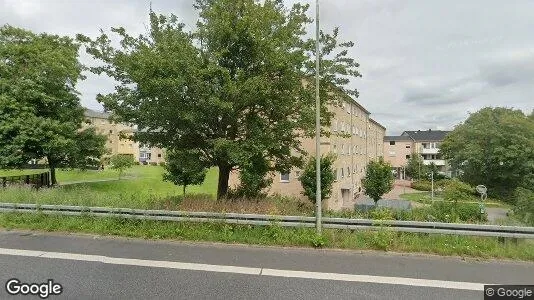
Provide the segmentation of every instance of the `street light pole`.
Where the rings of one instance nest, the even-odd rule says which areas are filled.
[[[321,157],[320,152],[321,124],[320,126],[320,91],[319,86],[320,82],[320,78],[319,74],[320,70],[320,48],[319,39],[320,35],[319,16],[319,0],[316,0],[316,72],[315,76],[316,82],[315,86],[316,88],[316,228],[317,234],[321,235],[322,227],[322,210],[321,187],[321,166],[320,161]]]

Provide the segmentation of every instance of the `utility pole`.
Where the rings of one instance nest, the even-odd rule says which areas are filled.
[[[431,199],[433,203],[434,200],[434,184],[433,171],[431,171]]]
[[[320,44],[319,40],[320,34],[319,11],[319,0],[316,0],[316,72],[315,76],[316,82],[315,87],[316,85],[316,232],[320,235],[322,231],[322,210],[321,187],[321,167],[320,158],[321,160],[320,149],[321,128],[320,119],[320,91],[319,87],[320,81]]]

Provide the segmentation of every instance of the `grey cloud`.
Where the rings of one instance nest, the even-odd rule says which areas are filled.
[[[466,110],[475,111],[485,106],[507,105],[530,112],[533,108],[534,48],[534,21],[534,0],[516,0],[509,4],[498,0],[455,1],[453,5],[446,1],[408,0],[334,0],[321,2],[321,27],[327,30],[339,25],[341,39],[354,41],[357,45],[348,53],[361,64],[360,70],[364,77],[351,81],[350,87],[360,90],[358,101],[370,111],[375,119],[386,126],[389,134],[411,129],[447,128],[467,118]],[[0,21],[39,32],[49,32],[66,35],[81,33],[94,37],[100,28],[107,30],[111,27],[122,26],[133,34],[143,33],[146,29],[149,1],[141,0],[46,0],[0,0]],[[197,16],[192,8],[193,0],[151,0],[155,12],[167,14],[173,13],[189,27],[193,26]],[[94,99],[97,93],[112,92],[114,83],[109,78],[89,75],[87,80],[78,85],[83,104],[93,108],[101,107]],[[314,18],[315,0],[301,0],[311,5],[309,13]],[[90,58],[81,56],[83,64],[93,64]],[[289,5],[299,0],[284,0]],[[308,29],[313,33],[313,25]]]
[[[491,85],[497,87],[505,86],[517,83],[528,82],[534,83],[534,46],[531,48],[516,50],[509,50],[509,51],[493,57],[481,66],[480,71],[480,77]]]

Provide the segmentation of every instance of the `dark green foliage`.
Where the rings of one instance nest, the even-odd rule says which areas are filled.
[[[411,183],[411,188],[421,191],[431,191],[431,182],[426,180],[419,180]]]
[[[530,189],[520,187],[516,189],[515,194],[516,203],[514,208],[514,212],[520,221],[530,226],[534,226],[534,191]]]
[[[164,180],[174,183],[174,184],[183,186],[183,194],[185,195],[187,185],[198,185],[203,183],[206,176],[207,170],[206,165],[199,158],[199,151],[167,151],[165,168],[166,172],[163,176]]]
[[[422,158],[419,154],[413,152],[407,162],[406,169],[406,175],[413,179],[420,180],[424,178],[428,172],[428,166],[425,165]]]
[[[84,170],[88,168],[100,167],[101,163],[101,157],[106,154],[105,144],[107,139],[106,136],[96,133],[95,128],[89,128],[78,131],[74,139],[74,144],[72,144],[72,148],[67,152],[69,156],[64,163],[64,165],[73,168]]]
[[[460,201],[478,201],[475,197],[475,189],[469,185],[460,181],[456,179],[448,181],[447,185],[445,185],[443,193],[443,197],[445,201],[459,202]]]
[[[243,198],[254,199],[263,198],[267,196],[263,191],[266,188],[272,184],[272,178],[267,176],[270,169],[268,161],[260,155],[252,156],[248,162],[243,162],[243,166],[239,173],[240,185],[229,194],[230,198]]]
[[[392,172],[392,168],[390,164],[384,161],[381,156],[378,161],[371,161],[367,167],[366,176],[363,182],[363,186],[365,190],[365,194],[372,198],[376,203],[381,199],[382,195],[388,192],[393,188],[394,178]]]
[[[328,199],[331,195],[333,183],[335,180],[335,172],[333,168],[333,165],[335,161],[335,157],[332,153],[321,157],[321,198],[324,200]],[[316,157],[311,157],[306,164],[303,171],[299,178],[301,182],[303,189],[302,195],[304,195],[314,203],[315,203],[316,199],[316,186],[317,188],[316,179]]]
[[[71,38],[45,34],[35,34],[29,31],[6,25],[0,28],[0,168],[20,167],[26,164],[29,160],[45,158],[51,170],[52,184],[56,184],[55,169],[61,166],[84,167],[104,151],[102,139],[91,130],[79,131],[83,121],[83,109],[79,101],[78,94],[75,87],[79,79],[83,79],[82,72],[83,67],[78,60],[78,46]],[[80,145],[87,146],[86,150]]]
[[[488,186],[488,195],[506,199],[510,199],[515,189],[526,181],[528,177],[534,174],[534,122],[521,111],[505,108],[485,108],[475,113],[471,114],[465,122],[457,126],[446,138],[441,146],[441,152],[454,169],[462,170],[462,180],[474,186],[481,184]]]
[[[111,169],[117,170],[119,179],[120,179],[123,173],[126,169],[131,168],[134,164],[134,159],[132,155],[126,154],[116,154],[110,158]]]
[[[308,5],[297,4],[287,10],[282,1],[224,0],[199,0],[194,3],[200,18],[192,32],[186,32],[176,16],[165,17],[151,12],[148,34],[137,37],[129,35],[124,28],[112,28],[121,42],[121,48],[114,48],[106,33],[93,40],[80,34],[77,38],[87,46],[87,52],[104,64],[91,70],[96,73],[105,73],[119,82],[115,92],[98,98],[117,120],[137,124],[140,130],[134,135],[137,141],[176,151],[199,150],[200,160],[219,169],[218,199],[227,194],[229,174],[234,169],[243,170],[246,189],[265,186],[262,175],[246,165],[255,159],[267,161],[269,171],[283,172],[300,165],[305,154],[302,148],[301,138],[314,134],[314,45],[313,40],[306,39],[306,29],[311,20],[306,16]],[[339,100],[336,96],[347,94],[357,96],[357,91],[344,88],[351,77],[360,76],[357,70],[358,64],[346,55],[353,44],[338,42],[338,29],[331,34],[321,33],[322,53],[321,109],[323,125],[328,126],[331,118],[326,106]]]

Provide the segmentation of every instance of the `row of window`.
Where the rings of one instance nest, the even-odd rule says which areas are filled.
[[[348,146],[346,148],[344,144],[341,145],[340,153],[338,153],[338,149],[336,144],[334,144],[332,148],[332,152],[335,154],[346,155],[351,155],[351,151],[353,156],[354,155],[360,154],[362,155],[364,154],[364,150],[363,147],[359,147],[358,145]]]
[[[350,104],[346,102],[343,102],[342,105],[343,110],[344,110],[349,114],[355,115],[357,117],[365,117],[365,113],[363,111],[359,111],[357,107]]]
[[[332,125],[332,129],[334,132],[338,132],[338,131],[342,133],[351,134],[354,136],[359,136],[363,138],[367,138],[367,134],[364,129],[359,128],[356,126],[352,126],[349,124],[342,121],[338,122],[337,120],[333,120]]]
[[[336,181],[345,178],[345,176],[350,177],[351,177],[351,174],[356,174],[358,169],[357,166],[353,166],[351,170],[351,167],[349,166],[345,167],[336,169],[335,179]],[[280,174],[280,182],[282,182],[286,183],[290,182],[290,176],[289,172],[284,174]],[[360,169],[360,173],[364,172],[364,168]],[[298,177],[300,172],[298,170],[296,176],[297,177]]]

